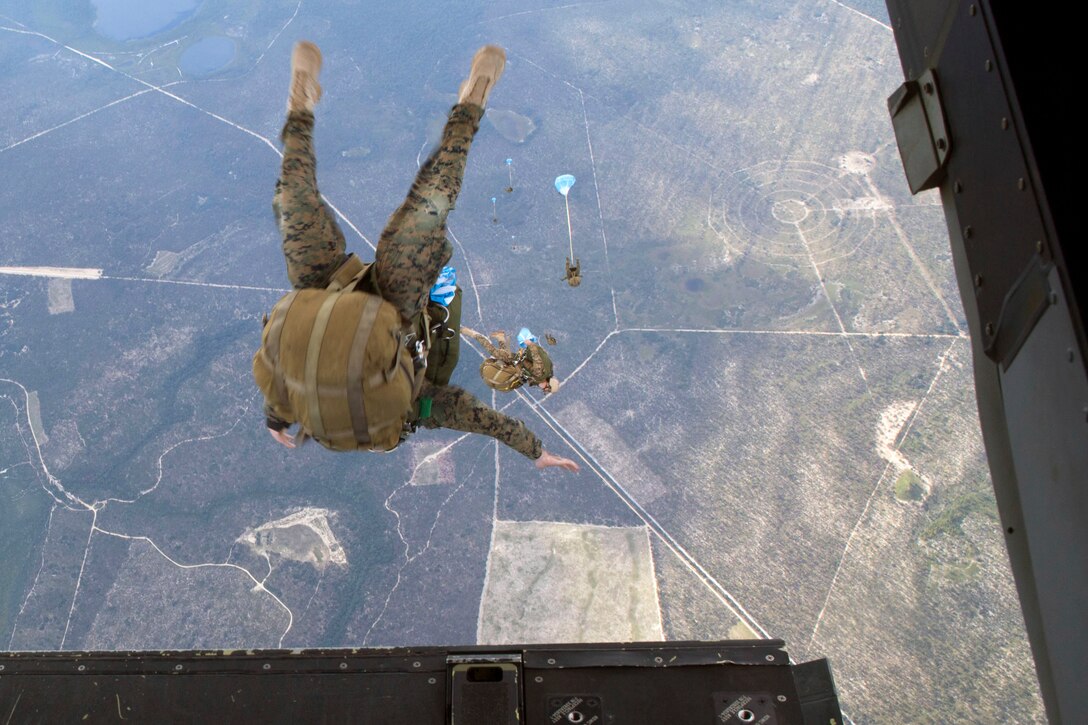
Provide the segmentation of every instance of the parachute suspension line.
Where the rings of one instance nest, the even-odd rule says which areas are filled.
[[[569,204],[569,199],[568,195],[570,190],[576,182],[575,176],[568,174],[563,174],[555,178],[554,185],[557,191],[563,195],[565,201],[568,231],[568,235],[570,242],[570,264],[575,265],[575,259],[573,247],[573,237],[571,227]]]
[[[568,236],[570,244],[570,256],[571,264],[575,264],[575,258],[573,248],[573,242],[569,206],[569,197],[564,194],[564,198],[566,207],[566,212],[568,231]]]

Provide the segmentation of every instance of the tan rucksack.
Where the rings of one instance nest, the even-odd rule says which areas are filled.
[[[402,342],[404,333],[398,310],[377,295],[357,289],[367,268],[353,255],[335,274],[329,288],[295,290],[282,297],[273,308],[262,333],[262,345],[253,358],[253,376],[276,416],[299,423],[302,431],[331,450],[392,450],[398,443],[424,375],[416,374],[412,356]]]
[[[480,368],[480,374],[486,384],[490,387],[501,392],[509,392],[522,386],[525,381],[524,371],[518,366],[511,363],[504,363],[494,358],[489,357],[482,362]]]

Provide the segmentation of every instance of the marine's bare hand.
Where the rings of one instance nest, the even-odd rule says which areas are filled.
[[[296,447],[295,438],[285,430],[277,431],[270,428],[268,430],[271,436],[278,442],[288,448],[292,449]]]
[[[559,467],[571,472],[575,473],[579,472],[580,468],[578,464],[572,460],[550,453],[544,449],[541,456],[536,460],[535,464],[538,469],[544,469],[550,467]]]

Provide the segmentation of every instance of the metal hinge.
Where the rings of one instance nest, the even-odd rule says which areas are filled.
[[[934,70],[929,68],[916,80],[905,81],[887,101],[898,146],[911,192],[915,193],[938,186],[943,176],[943,171],[951,149],[951,142],[940,99],[940,95]]]

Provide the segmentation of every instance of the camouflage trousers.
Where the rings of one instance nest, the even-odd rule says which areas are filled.
[[[375,279],[382,297],[394,305],[406,321],[413,319],[426,302],[427,296],[441,269],[450,259],[453,250],[446,237],[446,221],[459,193],[469,150],[483,114],[483,108],[468,104],[458,104],[451,109],[440,144],[419,170],[405,201],[391,216],[381,234],[375,257]],[[281,134],[284,145],[284,156],[273,199],[273,210],[280,231],[289,280],[295,289],[327,286],[329,278],[347,258],[345,238],[335,218],[318,191],[313,141],[314,115],[309,112],[291,112]]]

